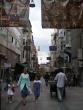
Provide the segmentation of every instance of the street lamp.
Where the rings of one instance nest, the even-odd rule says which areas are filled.
[[[36,7],[35,6],[34,0],[30,0],[30,7],[32,8]]]

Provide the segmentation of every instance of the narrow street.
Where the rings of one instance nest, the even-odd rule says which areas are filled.
[[[1,110],[83,110],[83,0],[0,0],[0,86]],[[27,96],[25,106],[23,103],[22,97],[25,98],[29,92],[30,83],[31,81],[31,89],[32,94]],[[40,96],[40,88],[43,84],[43,89]],[[38,102],[34,101],[39,97]],[[63,101],[63,94],[65,97],[66,92],[66,96]],[[14,87],[16,87],[15,90],[15,95],[14,92]],[[57,93],[50,94],[55,91]],[[56,94],[59,97],[57,99]],[[67,87],[64,89],[65,85]],[[11,99],[13,95],[13,100]],[[49,87],[48,85],[49,82]],[[21,94],[20,92],[21,89]]]
[[[37,110],[48,110],[46,109],[51,110],[56,110],[54,109],[59,110],[83,110],[83,88],[79,87],[76,87],[66,88],[66,99],[62,102],[58,102],[54,94],[54,97],[50,97],[49,87],[47,88],[46,88],[42,91],[41,96],[36,104],[34,101],[34,99],[33,95],[28,97],[27,98],[27,103],[24,107],[22,104],[19,90],[17,88],[13,103],[12,104],[8,104],[7,101],[7,96],[5,93],[2,99],[1,110],[28,110],[26,109],[30,110],[33,110],[35,108]]]

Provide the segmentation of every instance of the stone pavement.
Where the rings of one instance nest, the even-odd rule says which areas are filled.
[[[21,103],[21,99],[19,90],[16,88],[15,94],[13,98],[13,102],[11,103],[12,104],[8,103],[7,94],[8,93],[4,91],[2,92],[1,103],[1,110],[14,110],[16,106],[20,104]]]
[[[58,102],[54,94],[54,97],[50,97],[49,87],[45,88],[42,92],[40,97],[37,103],[34,102],[34,97],[32,96],[27,97],[27,103],[24,107],[22,104],[20,94],[18,89],[17,88],[16,93],[14,101],[12,104],[8,104],[7,102],[7,98],[6,93],[4,97],[3,95],[2,102],[3,102],[5,103],[2,103],[2,107],[1,110],[28,110],[26,109],[31,110],[35,110],[33,109],[40,110],[47,110],[45,109],[52,110],[56,110],[54,109],[59,110],[83,110],[83,88],[79,87],[75,88],[77,87],[66,88],[66,99],[62,102]]]
[[[54,109],[59,110],[83,110],[83,88],[67,88],[67,94],[66,99],[62,102],[58,102],[56,98],[57,97],[52,97],[51,99],[50,94],[48,88],[45,90],[46,91],[42,93],[40,98],[39,99],[37,103],[34,102],[34,100],[30,99],[30,96],[27,100],[27,102],[26,106],[21,105],[15,110],[28,110],[26,109],[31,110],[35,110],[33,109],[40,110],[56,110]]]

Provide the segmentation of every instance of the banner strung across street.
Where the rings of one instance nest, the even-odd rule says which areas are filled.
[[[27,26],[28,21],[29,19],[28,20],[29,16],[29,1],[31,0],[0,0],[0,27],[16,27]]]
[[[59,28],[57,29],[64,28],[83,28],[83,0],[41,0],[42,17],[42,27],[45,28]]]

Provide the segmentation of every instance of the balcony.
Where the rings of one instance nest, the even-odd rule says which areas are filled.
[[[24,46],[24,50],[31,51],[31,46]]]
[[[65,48],[66,46],[66,49],[70,49],[71,47],[71,45],[70,44],[66,44]]]
[[[24,28],[23,29],[23,33],[27,33],[28,31],[28,29]]]

